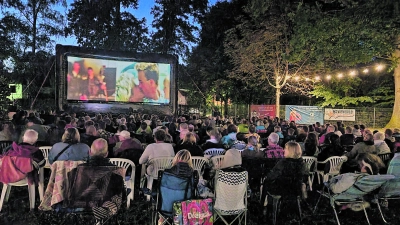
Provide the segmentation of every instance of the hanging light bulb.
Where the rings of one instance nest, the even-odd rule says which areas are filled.
[[[369,69],[367,68],[366,67],[363,71],[364,75],[365,74],[369,73]]]
[[[352,77],[353,77],[358,73],[354,70],[353,70],[348,74]]]
[[[384,65],[380,64],[379,63],[376,67],[376,70],[379,72],[383,70],[384,69]]]
[[[332,76],[331,75],[327,75],[326,78],[327,80],[331,80]]]
[[[336,76],[340,79],[343,77],[343,73],[340,73]]]

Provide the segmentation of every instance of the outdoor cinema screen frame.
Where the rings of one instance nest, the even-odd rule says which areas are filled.
[[[96,103],[140,105],[150,106],[152,105],[172,107],[174,112],[177,102],[176,76],[177,66],[177,58],[172,55],[136,53],[129,52],[98,50],[90,50],[73,46],[69,46],[57,45],[56,49],[57,59],[57,69],[56,78],[58,85],[58,104],[61,109],[64,104]]]

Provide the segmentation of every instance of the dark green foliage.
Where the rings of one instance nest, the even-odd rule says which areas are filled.
[[[145,24],[146,20],[143,18],[139,20],[126,9],[129,8],[137,8],[137,0],[99,1],[91,1],[79,0],[73,2],[68,13],[68,25],[66,29],[66,36],[71,35],[75,35],[77,39],[77,43],[83,47],[94,48],[99,48],[113,50],[137,51],[141,52],[148,51],[148,30]]]
[[[156,0],[151,12],[154,16],[154,20],[151,25],[155,28],[155,32],[152,35],[152,40],[154,48],[153,51],[158,53],[169,54],[174,54],[183,57],[189,53],[190,47],[193,44],[197,41],[197,33],[199,29],[195,23],[199,23],[202,19],[207,8],[208,0],[199,0],[195,1],[191,0]]]

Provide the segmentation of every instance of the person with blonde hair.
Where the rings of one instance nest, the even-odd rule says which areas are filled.
[[[75,128],[69,128],[65,130],[65,131],[62,137],[62,141],[58,143],[54,144],[49,153],[48,160],[51,165],[54,161],[65,161],[69,160],[74,161],[84,161],[88,160],[90,147],[86,144],[80,142],[80,136],[79,131]]]
[[[188,132],[183,139],[176,147],[175,151],[177,152],[177,151],[185,149],[189,151],[192,156],[202,156],[204,155],[203,151],[200,146],[196,144],[196,138],[192,132]]]
[[[301,148],[299,144],[295,142],[289,142],[285,144],[284,153],[284,158],[278,161],[276,165],[273,168],[267,175],[264,181],[261,202],[265,207],[268,203],[266,197],[268,193],[272,195],[279,195],[283,196],[288,195],[292,195],[294,194],[300,196],[302,195],[302,190],[303,180],[307,180],[308,175],[308,171],[307,167],[302,158],[302,152]]]
[[[384,154],[391,153],[391,151],[389,147],[385,141],[385,134],[381,132],[378,132],[373,135],[374,143],[378,156],[380,154]]]
[[[189,151],[184,149],[177,152],[172,162],[172,166],[170,169],[166,169],[165,171],[177,175],[177,176],[187,178],[192,177],[193,173],[194,169],[193,171],[192,157]]]

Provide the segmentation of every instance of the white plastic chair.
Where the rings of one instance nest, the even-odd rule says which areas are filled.
[[[314,178],[315,173],[316,171],[317,159],[316,157],[304,156],[303,155],[303,159],[306,164],[309,171],[308,181],[309,183],[310,191],[312,191],[312,186]],[[312,169],[312,165],[314,164],[314,166]]]
[[[39,169],[39,185],[38,190],[39,188],[39,194],[41,198],[42,199],[43,199],[44,191],[44,168],[49,169],[51,169],[51,166],[48,159],[49,151],[51,150],[52,146],[41,146],[43,147],[39,147],[44,157],[46,162],[44,166]]]
[[[247,201],[247,195],[248,175],[247,171],[239,172],[225,172],[221,170],[216,172],[215,181],[215,194],[214,217],[216,222],[220,218],[225,224],[229,225],[233,224],[238,219],[238,224],[242,224],[242,220],[246,225]],[[231,216],[236,215],[232,222],[228,222],[223,216]]]
[[[324,170],[318,170],[316,171],[318,176],[318,182],[320,185],[320,176],[324,177],[323,178],[323,182],[327,182],[331,176],[339,175],[341,167],[344,162],[347,161],[347,157],[345,156],[332,156],[334,157],[329,157],[329,158],[322,162],[316,162],[319,164],[324,164],[329,163],[330,167],[329,168],[329,172],[325,174]]]
[[[226,151],[222,148],[209,148],[211,149],[206,149],[208,150],[204,151],[204,155],[211,155],[212,157],[220,155],[223,155],[225,152]]]
[[[158,172],[163,170],[168,169],[172,167],[172,162],[174,157],[159,157],[149,160],[149,162],[147,164],[147,166],[152,165],[153,169],[151,174],[147,174],[147,170],[146,173],[147,183],[147,187],[149,190],[153,190],[152,189],[153,180],[157,180],[158,178]],[[147,198],[148,201],[150,201],[150,195],[148,195]]]
[[[132,169],[130,178],[127,180],[124,178],[125,183],[126,187],[131,189],[131,191],[127,197],[127,208],[131,207],[130,206],[130,202],[134,200],[134,196],[135,178],[135,173],[136,169],[135,165],[132,161],[128,159],[118,158],[110,158],[110,162],[115,165],[119,167],[123,167],[127,171],[130,166]]]
[[[8,202],[9,197],[12,185],[13,186],[28,186],[29,199],[30,205],[30,209],[34,209],[35,205],[35,184],[29,184],[28,179],[29,178],[25,178],[17,182],[5,184],[3,182],[2,194],[1,192],[0,203],[0,212],[1,212],[4,202]],[[42,202],[43,198],[43,192],[40,196],[40,199]],[[39,170],[39,176],[42,175],[40,174],[41,170]],[[32,163],[35,164],[35,163],[32,159]]]
[[[31,211],[35,206],[35,186],[34,184],[30,185],[27,178],[26,178],[22,180],[14,183],[4,184],[3,185],[0,201],[0,212],[1,212],[4,202],[8,202],[9,197],[12,185],[13,186],[28,186],[29,198],[29,203]]]
[[[220,156],[215,156],[211,158],[212,166],[213,169],[215,170],[219,170],[221,167],[222,162],[224,159],[224,155],[218,155]]]
[[[199,176],[201,176],[201,171],[203,167],[208,161],[209,160],[204,157],[193,156],[192,159],[193,169],[198,171]]]

